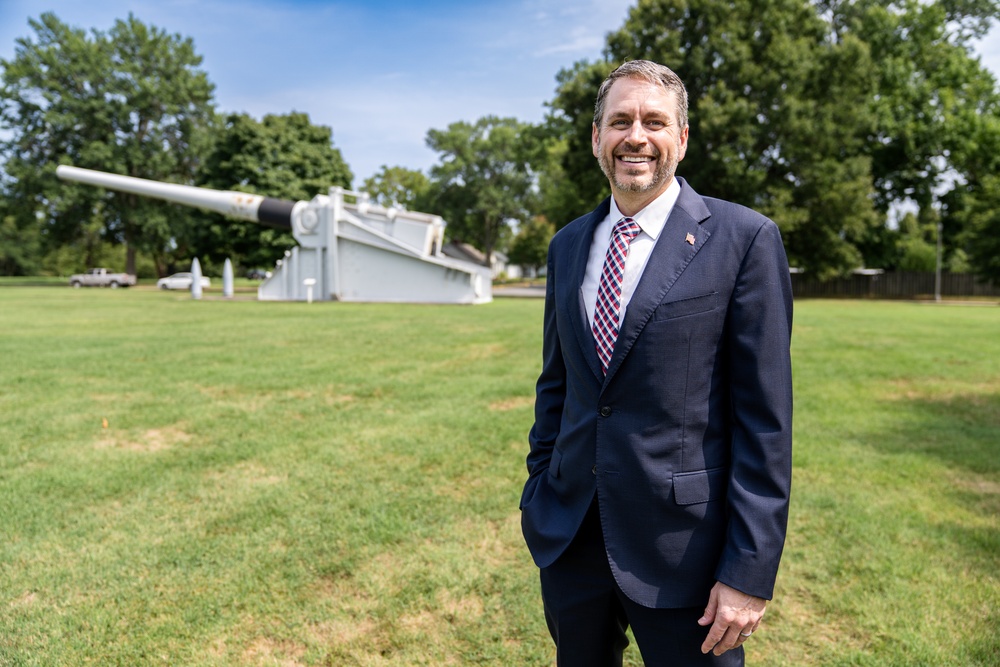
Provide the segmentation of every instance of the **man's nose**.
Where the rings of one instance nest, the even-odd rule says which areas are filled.
[[[629,143],[636,144],[641,144],[645,143],[645,131],[641,121],[637,120],[631,124],[631,126],[626,139]]]

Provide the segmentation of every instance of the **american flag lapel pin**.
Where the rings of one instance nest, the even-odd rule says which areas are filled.
[[[693,246],[695,243],[695,238],[691,233],[687,233],[685,240],[688,244]]]

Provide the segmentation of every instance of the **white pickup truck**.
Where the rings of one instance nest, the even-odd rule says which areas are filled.
[[[108,287],[113,288],[133,286],[137,283],[136,276],[125,273],[114,273],[110,272],[105,268],[93,268],[82,274],[75,274],[70,277],[69,282],[70,286],[75,288],[84,287]]]

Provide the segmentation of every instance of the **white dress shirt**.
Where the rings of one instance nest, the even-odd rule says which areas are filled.
[[[680,194],[680,185],[674,177],[667,189],[647,206],[631,217],[639,225],[641,232],[631,241],[624,268],[619,323],[623,322],[627,306],[633,294],[657,239]],[[585,274],[581,288],[582,296],[586,305],[589,324],[593,324],[599,285],[614,226],[623,216],[612,196],[609,215],[598,225],[594,233]]]

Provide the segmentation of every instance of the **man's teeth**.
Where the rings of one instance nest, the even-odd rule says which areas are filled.
[[[620,159],[623,161],[633,163],[640,163],[649,161],[652,158],[642,157],[638,157],[622,156]]]

